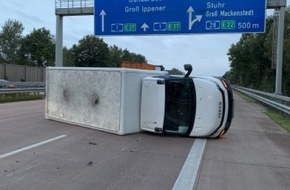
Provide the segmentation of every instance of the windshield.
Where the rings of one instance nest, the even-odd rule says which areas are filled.
[[[195,91],[194,84],[192,78],[179,78],[175,79],[170,79],[166,80],[165,85],[166,90],[165,105],[164,131],[167,133],[184,134],[189,134],[192,129],[194,121],[195,113]]]

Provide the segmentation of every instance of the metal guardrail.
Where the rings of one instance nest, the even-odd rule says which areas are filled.
[[[248,88],[241,87],[243,88],[241,89],[243,89],[250,92],[263,96],[278,100],[279,101],[284,101],[290,104],[290,97],[279,95],[271,93],[261,91],[255,90]]]
[[[45,86],[45,82],[9,82],[15,84],[17,88],[44,88]]]
[[[94,13],[94,0],[56,0],[55,3],[55,13],[56,15],[67,16],[87,15],[93,15]]]
[[[71,8],[69,9],[76,8],[81,8],[90,7],[94,7],[94,0],[55,0],[55,3],[56,9],[67,8]]]
[[[13,82],[10,81],[6,82],[0,82],[0,89],[13,88],[41,88],[45,87],[45,82]]]
[[[282,96],[264,92],[251,89],[242,87],[232,86],[232,88],[255,99],[268,105],[286,113],[290,115],[290,106],[289,108],[290,101],[290,97]]]
[[[23,88],[7,89],[0,89],[0,95],[3,94],[1,95],[6,94],[13,94],[28,93],[45,93],[45,88],[43,87],[41,88]]]

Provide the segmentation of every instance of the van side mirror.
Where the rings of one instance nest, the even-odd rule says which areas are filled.
[[[188,78],[192,71],[192,66],[190,64],[186,64],[185,63],[184,68],[187,72],[184,77],[184,78]]]

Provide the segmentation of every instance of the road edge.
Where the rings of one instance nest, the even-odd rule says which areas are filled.
[[[172,189],[173,190],[189,190],[196,189],[198,178],[202,164],[202,161],[204,156],[205,150],[207,143],[207,139],[196,139],[192,146],[190,151],[183,166],[175,183]]]

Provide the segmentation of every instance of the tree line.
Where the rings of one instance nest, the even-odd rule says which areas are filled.
[[[10,19],[5,22],[0,31],[0,63],[43,67],[50,66],[55,66],[55,37],[45,28],[34,29],[31,33],[24,36],[23,34],[24,28],[23,24],[19,21]],[[78,41],[78,44],[74,44],[71,48],[64,47],[64,66],[89,67],[120,67],[120,65],[123,61],[136,62],[143,62],[148,63],[144,55],[133,53],[126,49],[121,49],[115,45],[109,46],[102,39],[92,35],[88,35]]]
[[[256,89],[269,92],[275,92],[275,84],[276,74],[275,65],[272,64],[273,46],[273,36],[275,31],[274,28],[274,16],[271,16],[266,19],[266,29],[265,33],[249,34],[243,34],[238,42],[232,45],[228,51],[228,57],[230,64],[230,71],[226,72],[223,77],[229,80],[233,84],[237,84],[242,86]],[[285,15],[284,42],[283,43],[284,47],[283,54],[283,77],[282,84],[283,94],[290,96],[290,7],[287,7]]]

